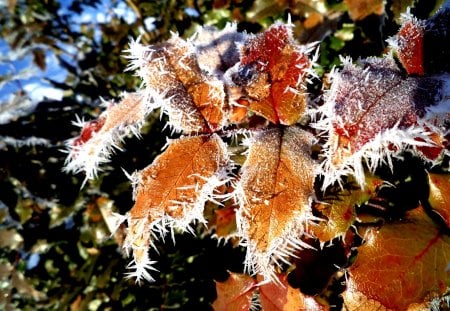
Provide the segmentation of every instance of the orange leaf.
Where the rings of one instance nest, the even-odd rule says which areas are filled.
[[[245,96],[249,101],[249,108],[273,123],[278,123],[289,125],[296,123],[306,109],[306,95],[304,90],[302,89],[305,77],[312,64],[306,55],[306,51],[294,42],[289,25],[277,24],[268,29],[263,33],[249,38],[243,46],[240,66],[234,78],[235,83],[243,87]]]
[[[323,242],[329,241],[336,237],[345,235],[350,227],[356,219],[355,205],[360,205],[368,201],[371,197],[375,195],[378,187],[383,184],[383,180],[380,179],[373,176],[366,176],[365,180],[366,184],[365,189],[358,188],[349,190],[343,190],[337,194],[337,199],[330,199],[326,198],[319,200],[322,202],[314,204],[314,208],[327,220],[319,222],[319,223],[309,228],[313,235]]]
[[[215,311],[246,311],[250,310],[252,295],[253,297],[256,287],[256,280],[250,276],[245,274],[230,273],[229,278],[224,282],[216,282],[217,297],[212,306]]]
[[[292,288],[288,283],[286,274],[277,274],[278,282],[262,283],[259,287],[259,294],[262,310],[267,311],[286,311],[309,310],[317,310],[315,311],[325,310],[325,308],[315,301],[314,297],[309,297],[304,295],[297,289]],[[260,274],[257,277],[258,282],[262,282],[264,278]]]
[[[98,119],[86,122],[80,120],[76,123],[82,128],[80,135],[69,142],[70,151],[66,161],[66,165],[65,170],[72,172],[86,172],[86,179],[91,179],[96,176],[99,164],[102,164],[108,161],[114,147],[118,148],[124,137],[130,133],[137,135],[146,117],[150,110],[146,106],[143,96],[138,93],[129,93],[124,95],[121,101],[116,104],[108,104],[107,109],[102,113]]]
[[[214,229],[214,235],[219,239],[223,238],[226,239],[235,236],[237,228],[236,225],[236,206],[231,205],[215,210],[213,218],[208,222],[208,229]]]
[[[170,225],[170,229],[178,228],[189,230],[189,225],[192,221],[197,220],[204,222],[203,215],[204,204],[214,195],[215,188],[224,184],[227,179],[227,173],[228,157],[225,145],[217,135],[199,136],[182,138],[171,143],[165,152],[158,156],[152,164],[134,176],[133,181],[135,185],[135,204],[128,214],[128,222],[129,230],[125,243],[125,248],[132,248],[136,265],[143,264],[149,261],[146,253],[150,244],[150,231],[153,230],[163,236],[166,231],[165,225]]]
[[[242,168],[242,175],[237,191],[241,191],[243,195],[240,212],[237,216],[240,233],[246,241],[247,249],[246,265],[267,277],[272,273],[272,265],[273,261],[283,260],[302,244],[300,237],[304,231],[303,225],[311,217],[311,211],[309,205],[313,190],[314,172],[315,168],[314,163],[310,156],[310,149],[312,142],[312,135],[296,127],[290,127],[283,129],[276,128],[261,131],[252,138],[248,156]]]
[[[368,16],[372,14],[381,15],[384,13],[384,0],[344,0],[348,8],[351,18],[355,21],[361,20]]]
[[[130,51],[140,51],[144,49],[144,53],[129,56],[136,59],[129,69],[139,69],[139,74],[149,89],[152,96],[151,100],[155,102],[154,106],[162,108],[169,115],[169,124],[176,129],[187,133],[196,132],[211,132],[215,131],[224,125],[227,118],[224,87],[219,78],[202,71],[199,65],[193,42],[184,40],[175,35],[171,39],[164,43],[145,49],[137,43],[132,43],[136,46],[130,47]]]
[[[405,219],[401,222],[384,224],[379,230],[370,229],[365,233],[366,243],[358,248],[358,255],[356,261],[349,269],[348,289],[344,294],[345,304],[349,310],[360,310],[362,303],[366,306],[365,310],[379,310],[384,308],[396,310],[406,310],[410,307],[425,304],[434,298],[444,294],[450,285],[450,272],[448,265],[450,258],[450,239],[441,229],[435,225],[425,213],[422,207],[407,212]]]
[[[428,173],[428,181],[430,189],[430,192],[428,200],[434,212],[438,214],[444,221],[449,228],[450,226],[450,174],[438,174]]]

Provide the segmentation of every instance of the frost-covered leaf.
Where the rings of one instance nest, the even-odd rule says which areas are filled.
[[[244,40],[246,33],[238,32],[236,24],[228,24],[221,30],[217,30],[216,28],[208,26],[204,26],[198,30],[192,41],[195,47],[197,53],[198,63],[201,68],[211,74],[215,74],[219,76],[223,75],[227,70],[239,62],[239,51],[238,44],[241,44]]]
[[[337,194],[337,198],[328,198],[326,197],[314,205],[314,209],[320,213],[320,217],[325,219],[324,221],[320,221],[317,225],[311,226],[310,230],[314,235],[316,237],[323,242],[329,241],[336,237],[345,235],[357,218],[355,207],[368,201],[373,196],[376,194],[376,190],[383,184],[383,180],[380,179],[373,176],[366,176],[365,181],[366,185],[364,189],[359,188],[355,188],[344,190]]]
[[[401,63],[409,75],[410,74],[424,75],[424,41],[425,23],[407,14],[402,22],[402,26],[396,36],[396,43],[395,41],[397,55]]]
[[[86,122],[80,120],[75,124],[82,128],[80,136],[70,140],[67,143],[69,149],[69,153],[66,162],[65,170],[72,173],[84,172],[87,180],[96,177],[100,165],[109,161],[109,157],[115,148],[120,149],[120,145],[125,136],[131,133],[139,136],[139,131],[144,122],[146,117],[151,110],[146,105],[142,96],[137,93],[130,93],[124,95],[120,103],[114,104],[107,104],[107,109],[100,115],[98,119]]]
[[[310,150],[313,138],[311,134],[296,127],[288,127],[284,129],[277,128],[264,130],[254,135],[248,142],[249,148],[249,154],[242,168],[242,175],[236,190],[241,200],[241,207],[237,216],[238,227],[240,235],[244,238],[247,248],[246,265],[250,270],[261,273],[267,278],[272,276],[274,263],[285,259],[303,244],[300,238],[304,232],[306,223],[312,216],[310,206],[311,197],[313,193],[313,184],[315,173],[315,165],[310,156]]]
[[[256,280],[252,277],[246,274],[230,273],[229,278],[224,282],[216,282],[217,298],[212,305],[215,311],[246,311],[250,310],[251,302],[253,296],[256,288]]]
[[[198,132],[212,132],[222,127],[227,120],[227,106],[223,82],[217,77],[202,70],[196,54],[198,51],[194,41],[187,41],[173,34],[172,39],[158,45],[145,47],[136,42],[132,43],[129,50],[131,62],[130,70],[137,69],[137,73],[143,81],[145,86],[144,92],[151,106],[155,108],[160,107],[169,116],[169,123],[175,130],[187,133]],[[206,68],[210,64],[204,64]]]
[[[288,283],[286,274],[276,274],[277,282],[264,283],[264,278],[258,274],[257,278],[258,282],[263,282],[259,286],[259,299],[262,310],[269,311],[285,311],[308,310],[327,310],[322,306],[313,299],[315,298],[304,295],[297,289],[292,288]]]
[[[428,173],[428,180],[430,191],[429,197],[428,199],[432,209],[436,213],[441,217],[448,227],[450,227],[450,174],[438,174]]]
[[[416,74],[420,75],[446,72],[450,72],[450,66],[448,60],[450,56],[450,35],[448,31],[448,27],[450,23],[450,7],[443,7],[434,15],[426,20],[419,20],[407,13],[402,15],[401,21],[402,25],[399,31],[393,38],[388,40],[396,52],[399,59],[408,74]]]
[[[143,277],[147,279],[152,279],[145,269],[151,267],[147,252],[152,243],[151,239],[159,236],[164,237],[167,232],[174,233],[175,228],[190,231],[190,224],[194,221],[205,222],[203,215],[204,204],[209,200],[214,200],[214,189],[224,184],[228,179],[229,160],[225,145],[217,135],[208,136],[198,136],[182,138],[171,142],[168,148],[146,168],[132,176],[134,187],[135,204],[126,217],[128,224],[128,232],[124,244],[124,248],[133,250],[133,258],[132,267],[137,272],[132,272],[129,276],[136,276],[138,280]]]
[[[343,175],[353,174],[360,185],[364,185],[364,173],[363,162],[365,159],[371,171],[384,162],[392,166],[391,158],[397,156],[402,150],[410,150],[430,161],[437,162],[445,151],[444,138],[449,126],[448,117],[450,112],[449,87],[449,75],[425,77],[404,77],[391,58],[386,57],[381,59],[369,58],[356,65],[346,61],[342,70],[334,75],[334,79],[322,111],[325,117],[315,125],[327,131],[329,137],[324,149],[324,188],[336,181]]]
[[[381,15],[384,13],[384,7],[385,5],[383,0],[344,0],[348,8],[349,13],[351,17],[354,21],[359,21],[372,14]]]
[[[289,125],[296,123],[305,111],[307,104],[305,85],[306,76],[311,72],[312,61],[307,57],[308,49],[295,43],[289,25],[275,24],[263,33],[249,37],[242,47],[241,60],[236,72],[232,74],[231,81],[243,89],[243,98],[238,102],[243,105],[248,106],[250,110],[264,117],[273,123],[278,123]]]
[[[423,310],[433,298],[443,295],[448,289],[450,285],[450,273],[448,266],[450,259],[450,238],[443,230],[434,224],[421,207],[408,211],[404,219],[398,222],[384,224],[380,229],[370,228],[365,233],[365,244],[358,248],[358,255],[355,262],[349,269],[349,275],[347,283],[347,290],[344,294],[345,306],[350,310],[360,310],[361,306],[366,310],[378,310],[383,309],[406,310],[410,307],[421,305]]]

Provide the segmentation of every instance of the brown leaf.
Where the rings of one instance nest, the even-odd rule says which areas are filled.
[[[277,24],[268,29],[263,33],[250,38],[243,44],[241,62],[237,72],[233,78],[234,82],[243,88],[245,94],[244,101],[248,102],[249,109],[264,117],[273,123],[278,123],[289,125],[296,123],[306,110],[307,100],[304,84],[305,77],[312,64],[306,54],[306,50],[295,43],[292,37],[291,29],[287,25]]]
[[[131,47],[129,51],[138,51],[145,49],[141,54],[133,55],[129,58],[136,58],[135,63],[131,65],[130,69],[139,69],[139,74],[148,88],[151,92],[153,102],[155,107],[160,107],[169,115],[169,124],[175,129],[186,133],[199,132],[205,133],[215,131],[224,125],[227,119],[227,109],[223,84],[218,78],[201,70],[197,57],[194,42],[184,40],[175,35],[171,39],[164,43],[146,48],[142,47]]]
[[[248,157],[242,168],[242,175],[238,188],[244,196],[238,216],[238,221],[240,233],[247,242],[247,266],[267,276],[272,273],[271,263],[280,259],[284,259],[303,243],[299,239],[304,230],[303,226],[311,216],[311,211],[309,205],[313,189],[315,164],[309,155],[313,136],[297,127],[290,127],[283,129],[276,128],[261,131],[251,139]]]
[[[23,237],[13,228],[9,229],[5,228],[1,228],[0,231],[0,247],[3,248],[8,248],[12,250],[16,250],[21,246],[24,241]]]
[[[225,282],[216,282],[217,298],[212,305],[215,311],[246,311],[250,310],[252,295],[253,297],[256,287],[256,280],[250,276],[245,274],[231,273],[229,277]]]
[[[43,71],[47,70],[46,69],[46,65],[45,52],[44,50],[40,48],[37,48],[32,50],[33,58],[34,63]]]
[[[428,181],[430,189],[430,192],[428,200],[434,212],[438,214],[444,221],[448,228],[450,225],[450,174],[440,174],[428,173]]]
[[[201,136],[188,137],[173,141],[165,151],[155,159],[153,163],[133,176],[133,181],[135,185],[135,204],[128,214],[129,231],[124,244],[126,248],[133,248],[135,264],[148,263],[147,250],[151,243],[150,238],[150,231],[153,230],[163,236],[167,230],[164,226],[169,225],[172,232],[176,227],[187,231],[191,222],[197,220],[204,222],[203,215],[204,204],[212,197],[215,188],[224,184],[227,178],[228,157],[225,145],[217,135]]]
[[[365,234],[366,243],[358,248],[358,255],[355,262],[349,269],[348,289],[344,294],[345,304],[348,310],[359,310],[363,305],[366,311],[383,309],[404,310],[419,305],[425,305],[434,298],[444,294],[450,285],[450,272],[448,265],[450,258],[450,238],[438,227],[431,220],[425,213],[422,207],[407,212],[405,219],[400,222],[384,224],[379,230],[371,228]]]
[[[310,310],[317,310],[315,311],[326,310],[323,306],[316,302],[314,298],[304,295],[297,289],[292,288],[288,283],[286,274],[277,274],[277,282],[263,283],[259,286],[259,296],[262,310],[267,311],[287,311]],[[264,279],[260,274],[257,277],[258,282],[262,282]]]
[[[372,14],[381,15],[384,13],[384,0],[344,0],[348,8],[350,16],[354,21],[359,21]]]
[[[8,8],[9,12],[12,14],[13,14],[17,4],[17,0],[7,0]]]

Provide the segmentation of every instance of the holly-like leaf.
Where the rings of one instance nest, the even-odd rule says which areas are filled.
[[[244,239],[247,247],[246,266],[252,270],[262,274],[267,278],[273,276],[273,263],[285,259],[304,243],[299,239],[304,232],[304,226],[311,217],[310,201],[313,193],[313,186],[315,166],[310,156],[310,150],[313,136],[297,127],[288,127],[284,129],[276,128],[261,131],[248,140],[249,154],[242,168],[242,176],[237,187],[237,191],[241,200],[241,207],[237,216],[238,227],[240,234]]]
[[[364,159],[371,171],[385,161],[392,167],[391,157],[396,157],[402,150],[410,150],[430,161],[438,161],[445,149],[443,137],[448,129],[448,117],[450,110],[448,91],[449,76],[445,75],[430,77],[404,77],[392,58],[386,57],[382,59],[368,58],[358,65],[354,65],[347,61],[341,71],[334,75],[334,79],[325,104],[322,108],[325,117],[315,125],[327,131],[330,137],[325,145],[324,178],[324,188],[336,181],[343,175],[353,174],[360,185],[364,185]]]
[[[256,280],[252,277],[246,274],[230,273],[229,278],[224,282],[216,282],[217,298],[212,305],[215,311],[246,311],[250,310],[252,298],[256,289]]]
[[[450,56],[450,35],[447,30],[450,22],[450,7],[447,3],[447,5],[439,9],[438,12],[427,20],[419,20],[409,14],[403,14],[401,19],[402,25],[398,33],[393,38],[389,39],[390,44],[396,52],[399,59],[408,74],[415,74],[420,75],[446,72],[450,72],[450,66],[448,60]]]
[[[147,254],[148,249],[151,245],[152,231],[154,232],[153,237],[159,235],[163,237],[168,230],[167,225],[173,234],[173,229],[191,230],[189,226],[192,221],[206,222],[203,218],[203,210],[205,202],[213,198],[215,189],[228,181],[229,160],[225,145],[217,135],[213,134],[209,136],[197,136],[183,138],[172,142],[164,153],[157,157],[151,165],[137,173],[133,174],[135,204],[126,216],[129,227],[124,247],[133,251],[133,259],[132,268],[136,270],[129,275],[136,276],[138,281],[142,278],[152,279],[145,269],[150,267],[150,261]]]
[[[428,173],[428,180],[430,191],[429,197],[428,199],[433,211],[439,215],[443,220],[447,226],[450,227],[450,174],[438,174]]]
[[[304,85],[307,74],[311,72],[312,61],[307,57],[308,49],[300,46],[294,42],[289,26],[282,24],[275,24],[264,32],[248,39],[242,47],[241,56],[241,61],[237,70],[232,77],[234,83],[243,88],[244,96],[239,102],[244,105],[248,106],[250,110],[262,116],[273,123],[279,123],[289,125],[296,123],[305,111],[307,104],[307,98]]]
[[[223,82],[216,77],[201,70],[196,54],[197,50],[194,41],[187,41],[175,35],[169,41],[153,46],[145,47],[136,42],[132,43],[129,50],[132,61],[129,70],[137,69],[137,73],[142,79],[146,87],[146,92],[154,108],[161,107],[169,117],[169,124],[176,130],[187,133],[200,132],[206,133],[215,131],[224,125],[227,120],[225,94]]]
[[[80,135],[77,137],[68,141],[69,154],[66,161],[65,171],[76,173],[83,172],[86,174],[86,179],[92,179],[96,176],[99,169],[99,165],[109,161],[109,158],[114,148],[120,149],[120,144],[124,137],[130,133],[132,133],[138,136],[146,117],[151,110],[146,105],[141,94],[135,93],[124,94],[122,101],[117,104],[108,103],[107,108],[100,116],[97,120],[86,122],[79,120],[75,123],[82,128]]]
[[[378,310],[382,309],[405,310],[413,306],[424,309],[431,300],[444,294],[450,286],[450,273],[448,266],[450,259],[450,237],[426,215],[422,207],[408,211],[403,221],[383,225],[380,229],[370,228],[365,234],[365,244],[358,248],[358,255],[355,262],[349,269],[349,276],[347,286],[347,290],[344,294],[345,307],[349,310]]]
[[[316,310],[318,311],[326,309],[313,298],[302,294],[299,290],[293,288],[287,283],[287,274],[276,274],[277,280],[276,282],[264,283],[264,278],[258,274],[257,281],[262,283],[258,286],[259,292],[259,299],[262,310],[269,311],[285,311],[308,310]]]
[[[424,75],[424,43],[425,23],[407,14],[403,19],[401,27],[396,37],[396,42],[395,42],[398,58],[408,74],[413,74]]]
[[[355,21],[359,21],[372,14],[381,15],[384,13],[384,5],[385,5],[383,0],[344,0],[348,8],[349,13],[351,18]]]
[[[322,242],[330,241],[336,237],[343,236],[347,233],[351,225],[356,221],[357,217],[355,207],[366,202],[375,195],[378,188],[383,184],[384,181],[374,176],[366,176],[365,181],[366,185],[364,189],[359,188],[355,188],[347,190],[343,190],[336,195],[336,198],[331,199],[326,197],[319,202],[315,203],[313,208],[320,213],[320,217],[326,220],[321,221],[316,225],[309,227],[310,231]]]

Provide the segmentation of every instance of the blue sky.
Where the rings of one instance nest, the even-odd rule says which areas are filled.
[[[57,100],[61,100],[64,95],[63,90],[54,87],[45,79],[49,78],[54,81],[59,82],[64,82],[69,73],[60,65],[53,51],[43,45],[42,47],[45,51],[46,69],[42,70],[33,63],[33,57],[31,51],[27,50],[16,50],[12,51],[7,43],[4,39],[0,39],[0,76],[5,77],[10,77],[7,82],[0,83],[0,114],[3,112],[1,106],[5,107],[12,102],[19,90],[25,90],[27,98],[21,105],[28,105],[31,111],[34,106],[45,98]],[[114,15],[123,19],[128,23],[134,22],[136,18],[135,14],[127,5],[124,0],[102,0],[97,7],[82,6],[82,12],[77,14],[68,10],[73,0],[60,0],[61,7],[59,11],[61,15],[70,14],[70,21],[74,31],[78,31],[83,24],[98,25],[95,28],[95,40],[100,40],[101,33],[98,24],[109,22]],[[65,52],[64,59],[70,63],[76,62],[80,57],[77,52],[75,47],[64,45],[60,42],[60,46]],[[0,115],[0,124],[8,122],[8,117]],[[2,1],[0,1],[0,6],[7,5]],[[151,17],[148,21],[152,21]]]

